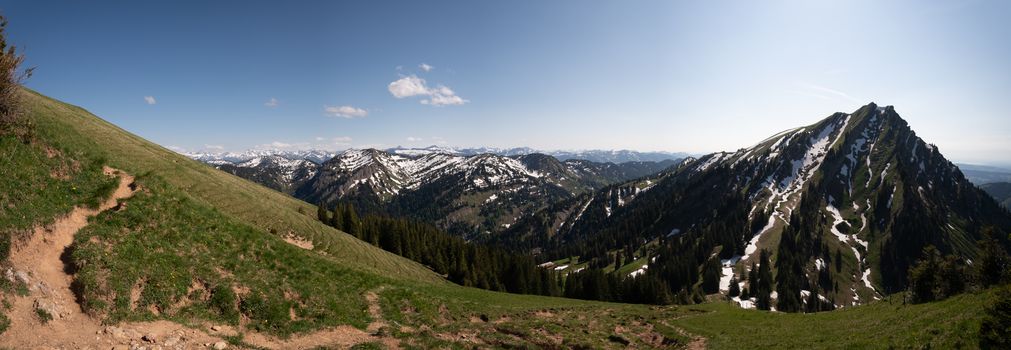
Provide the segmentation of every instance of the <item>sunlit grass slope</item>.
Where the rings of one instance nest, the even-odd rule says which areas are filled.
[[[920,349],[932,348],[936,349],[977,348],[979,327],[986,304],[998,296],[992,291],[964,294],[942,301],[915,305],[903,304],[901,294],[862,306],[814,314],[778,313],[741,309],[729,303],[720,302],[693,306],[692,310],[703,311],[677,320],[672,323],[709,339],[708,345],[713,349],[770,348],[899,349],[911,348]]]
[[[164,180],[171,187],[185,193],[197,201],[217,209],[223,214],[266,231],[282,235],[290,232],[313,241],[316,248],[344,266],[395,278],[438,283],[442,279],[422,266],[384,251],[317,222],[314,206],[248,181],[217,170],[145,140],[121,129],[93,115],[81,108],[60,102],[29,91],[26,96],[30,117],[37,125],[37,134],[42,140],[56,148],[83,153],[90,157],[105,159],[109,165],[135,175],[153,174]]]

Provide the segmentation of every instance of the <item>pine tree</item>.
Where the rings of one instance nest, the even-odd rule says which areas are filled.
[[[982,288],[986,288],[997,284],[1006,279],[1009,267],[1009,257],[1003,246],[994,238],[995,232],[994,227],[985,227],[982,234],[983,239],[979,241],[978,245],[980,249],[979,255],[974,265],[974,272],[975,278]]]
[[[760,256],[759,271],[757,276],[758,282],[754,292],[757,299],[756,306],[759,310],[771,310],[771,299],[772,283],[771,266],[768,250],[762,249]]]
[[[834,261],[835,265],[836,272],[841,272],[842,268],[842,261],[841,250],[837,248]]]
[[[332,213],[333,214],[330,218],[330,223],[329,221],[330,226],[343,231],[343,223],[344,225],[343,216],[343,210],[340,205],[336,205]]]
[[[359,218],[355,209],[354,206],[349,204],[350,205],[345,205],[345,209],[343,217],[343,230],[348,233],[354,235],[359,235]]]
[[[1007,349],[1011,348],[1011,290],[1007,287],[1003,287],[998,293],[992,304],[987,306],[985,311],[985,315],[981,323],[979,331],[979,349]]]
[[[909,288],[909,295],[911,303],[922,303],[932,301],[936,299],[935,290],[937,283],[939,267],[941,258],[939,252],[932,246],[927,246],[923,251],[920,259],[915,266],[910,269],[908,278]]]
[[[702,283],[702,291],[707,294],[711,294],[719,292],[719,286],[721,274],[720,273],[720,266],[718,261],[714,258],[708,260],[706,264],[704,265]]]
[[[737,281],[736,277],[732,277],[730,281],[730,283],[728,292],[728,296],[733,297],[737,297],[739,296],[741,292],[738,281]]]
[[[817,289],[813,289],[810,293],[806,301],[805,312],[812,313],[820,311],[821,303],[819,297],[818,299],[818,294]]]
[[[318,220],[324,223],[329,223],[330,221],[329,216],[330,216],[329,212],[321,202],[317,207],[317,214]]]
[[[799,249],[795,240],[793,227],[799,226],[801,224],[792,219],[793,225],[784,230],[778,248],[776,284],[776,288],[778,296],[777,301],[777,310],[783,312],[797,312],[801,311],[802,305],[800,298],[801,283],[800,278],[804,275],[801,265],[801,256],[798,251]]]

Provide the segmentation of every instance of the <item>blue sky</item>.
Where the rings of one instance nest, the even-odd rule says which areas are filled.
[[[870,101],[894,106],[920,135],[954,161],[1011,166],[1011,21],[1011,1],[662,1],[520,1],[500,2],[452,1],[265,2],[249,1],[133,1],[105,2],[5,1],[0,7],[10,20],[9,40],[26,48],[28,65],[38,68],[26,85],[45,94],[81,106],[130,131],[161,144],[188,150],[241,150],[260,146],[329,148],[445,145],[506,147],[527,146],[544,149],[637,149],[700,153],[743,148],[786,128],[810,124],[837,111],[849,112]]]

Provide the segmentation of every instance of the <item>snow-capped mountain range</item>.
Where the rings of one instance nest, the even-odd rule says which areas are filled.
[[[391,153],[412,156],[433,153],[443,153],[463,155],[493,154],[505,156],[515,156],[533,154],[544,154],[552,156],[562,161],[573,159],[586,160],[594,162],[602,162],[621,163],[637,161],[652,161],[656,162],[670,160],[682,159],[691,155],[686,153],[676,152],[650,151],[616,150],[540,150],[527,147],[505,148],[480,147],[476,148],[458,148],[437,146],[418,148],[395,147],[385,150]]]
[[[321,152],[280,152],[273,154],[261,151],[215,155],[197,154],[192,156],[220,169],[311,202],[329,204],[341,201],[356,203],[360,208],[429,220],[448,230],[470,237],[503,230],[524,215],[553,203],[615,183],[656,173],[674,164],[671,160],[657,162],[637,161],[614,164],[572,159],[561,161],[550,155],[531,153],[507,156],[491,153],[442,149],[433,147],[422,149],[399,149],[388,151],[373,149],[353,149],[341,152],[321,163],[314,161],[327,155]]]
[[[308,160],[319,164],[336,156],[339,152],[328,151],[315,149],[301,150],[261,149],[253,149],[240,152],[192,152],[182,153],[187,157],[207,163],[212,164],[225,164],[227,163],[237,165],[259,157],[276,156],[291,160]]]
[[[512,156],[527,155],[536,153],[550,155],[562,161],[573,159],[586,160],[594,162],[606,162],[617,163],[650,161],[657,162],[668,160],[682,159],[690,155],[686,153],[676,152],[647,152],[627,150],[585,150],[569,151],[565,150],[545,151],[526,147],[510,148],[496,148],[486,147],[472,148],[450,147],[432,145],[427,147],[395,147],[384,150],[389,153],[409,157],[417,157],[434,153],[468,156],[483,154],[492,154],[504,156]],[[271,149],[252,149],[240,152],[213,152],[207,151],[182,153],[188,157],[210,164],[241,163],[257,157],[275,155],[294,160],[301,159],[309,160],[320,164],[342,152],[315,149],[299,150]]]

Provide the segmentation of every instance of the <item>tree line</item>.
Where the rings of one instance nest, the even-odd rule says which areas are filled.
[[[534,294],[554,296],[561,295],[562,282],[558,274],[551,270],[538,267],[534,258],[528,255],[507,252],[492,246],[469,243],[460,238],[443,232],[431,224],[404,218],[396,218],[375,214],[360,216],[354,206],[348,203],[340,203],[329,209],[322,205],[318,206],[317,217],[321,222],[352,235],[375,246],[425,265],[437,273],[460,285],[490,290],[522,294]]]

